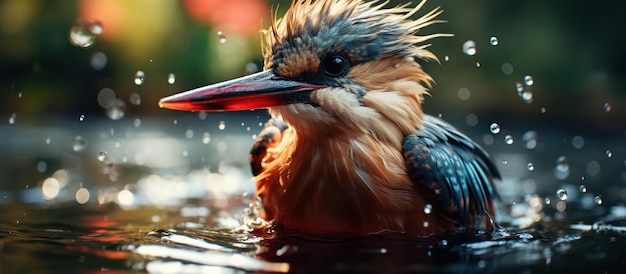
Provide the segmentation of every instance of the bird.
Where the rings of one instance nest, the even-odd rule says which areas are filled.
[[[433,78],[422,69],[420,62],[438,60],[425,42],[433,38],[450,35],[438,33],[421,35],[422,28],[445,21],[436,18],[443,12],[440,6],[414,19],[410,18],[426,4],[423,0],[413,7],[409,4],[387,7],[388,2],[353,0],[294,0],[282,18],[273,15],[270,26],[262,32],[263,70],[247,76],[186,91],[163,98],[158,102],[161,108],[205,112],[268,109],[271,116],[250,150],[249,159],[256,186],[255,196],[261,200],[259,214],[262,219],[279,223],[284,229],[313,234],[342,233],[353,235],[367,235],[389,232],[421,237],[428,237],[468,231],[486,231],[494,227],[495,204],[499,199],[494,183],[502,177],[486,151],[455,127],[439,118],[423,113],[422,103],[433,87]]]

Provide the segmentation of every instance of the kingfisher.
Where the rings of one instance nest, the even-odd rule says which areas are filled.
[[[343,233],[366,235],[388,231],[426,237],[461,231],[484,231],[493,227],[495,204],[499,199],[493,182],[501,178],[499,172],[485,150],[446,121],[423,113],[422,104],[433,85],[433,78],[423,70],[418,61],[438,60],[424,42],[447,34],[417,34],[424,27],[445,21],[436,19],[443,11],[438,7],[415,19],[410,18],[425,5],[425,0],[412,7],[408,4],[387,8],[387,2],[352,0],[294,0],[282,18],[274,20],[263,34],[264,71],[232,80],[209,85],[166,97],[158,101],[161,108],[194,111],[230,111],[268,108],[271,117],[253,145],[249,157],[256,188],[255,196],[261,199],[259,214],[262,219],[275,221],[285,228],[308,233]]]

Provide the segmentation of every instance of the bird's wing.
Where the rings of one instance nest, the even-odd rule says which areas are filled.
[[[282,119],[277,118],[273,118],[267,122],[265,127],[260,133],[252,147],[249,154],[249,160],[251,167],[253,175],[256,176],[262,172],[262,162],[266,155],[268,148],[275,146],[279,143],[282,137],[282,132],[289,127],[284,123]]]
[[[405,136],[403,143],[403,151],[408,173],[417,188],[421,189],[429,203],[438,208],[460,224],[466,224],[474,217],[490,211],[492,198],[498,198],[493,185],[493,179],[499,179],[500,175],[497,169],[482,148],[449,124],[432,116],[424,115],[423,125],[425,127],[414,135]]]

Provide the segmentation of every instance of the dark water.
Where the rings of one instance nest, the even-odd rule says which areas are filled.
[[[246,154],[254,134],[267,117],[263,111],[237,115],[220,114],[205,116],[191,113],[173,121],[142,119],[140,125],[132,119],[92,121],[78,125],[66,119],[34,120],[24,117],[19,122],[0,128],[4,137],[0,197],[0,273],[137,273],[243,273],[247,272],[358,273],[450,272],[455,273],[529,273],[579,271],[587,273],[622,273],[626,263],[626,214],[624,182],[623,137],[586,136],[584,147],[576,149],[570,144],[576,135],[562,131],[550,134],[550,128],[532,128],[539,133],[535,144],[522,136],[529,131],[522,126],[494,134],[490,132],[488,124],[463,128],[474,138],[482,141],[502,171],[504,178],[497,186],[502,195],[502,214],[497,218],[502,230],[482,232],[478,235],[459,235],[437,238],[416,239],[387,234],[361,238],[352,238],[339,235],[307,235],[268,230],[251,234],[249,207],[253,186],[246,162]],[[516,141],[509,145],[505,140],[509,133]]]

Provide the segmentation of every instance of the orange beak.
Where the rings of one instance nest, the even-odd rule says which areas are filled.
[[[278,76],[271,70],[266,70],[261,72],[235,79],[198,88],[163,98],[159,102],[159,107],[177,110],[200,111],[219,111],[248,110],[297,103],[310,103],[310,93],[314,90],[327,87],[322,85],[313,85]]]

